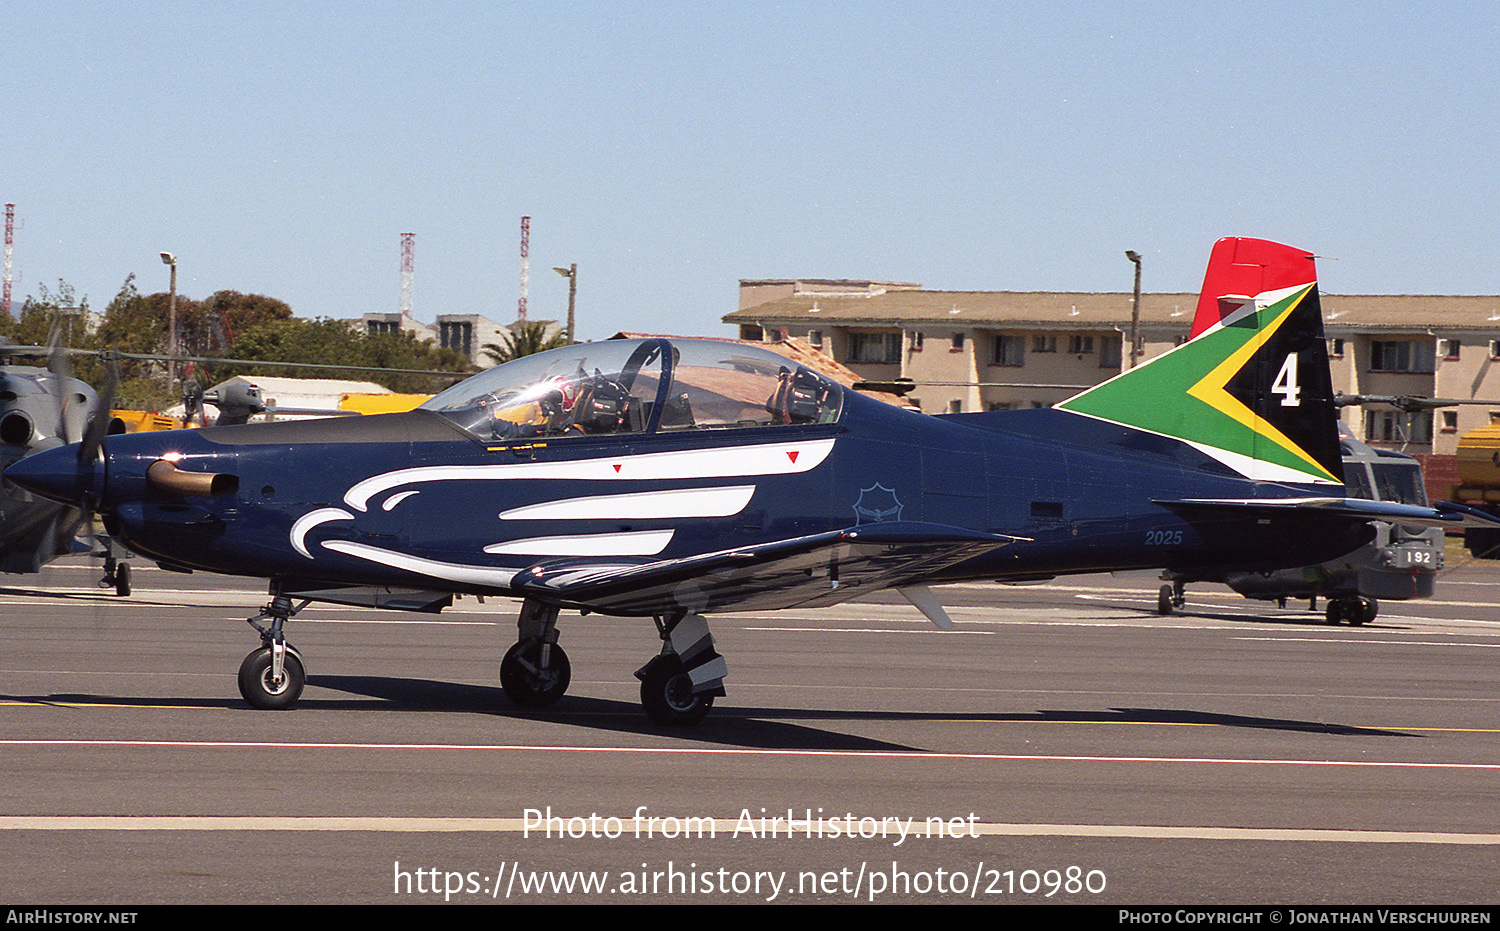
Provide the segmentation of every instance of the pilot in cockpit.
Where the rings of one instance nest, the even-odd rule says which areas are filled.
[[[579,383],[576,379],[558,374],[537,383],[526,390],[507,399],[494,399],[490,412],[492,437],[499,439],[551,435],[565,431],[571,422],[573,410],[578,396]]]

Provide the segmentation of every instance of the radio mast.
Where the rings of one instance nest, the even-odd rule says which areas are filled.
[[[401,233],[401,279],[400,312],[404,319],[412,316],[413,302],[414,240],[415,236],[414,232]]]
[[[11,315],[13,267],[14,211],[14,204],[5,204],[5,211],[3,269],[3,297],[0,297],[0,307],[6,315]]]
[[[519,296],[517,316],[518,321],[527,321],[527,299],[529,279],[529,216],[522,216],[521,221]]]

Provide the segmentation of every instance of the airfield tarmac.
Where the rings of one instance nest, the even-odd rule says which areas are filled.
[[[959,628],[943,633],[894,595],[828,609],[718,616],[712,628],[729,665],[728,694],[698,728],[663,730],[642,715],[632,674],[658,647],[649,621],[563,614],[559,627],[574,670],[570,695],[545,713],[514,709],[496,683],[497,661],[514,637],[514,602],[462,600],[438,617],[312,605],[287,626],[308,661],[309,687],[291,712],[254,712],[237,696],[234,671],[258,639],[244,621],[266,600],[262,584],[135,567],[136,595],[122,600],[93,587],[96,567],[68,559],[35,576],[4,576],[4,643],[0,673],[0,896],[8,904],[670,902],[849,902],[1342,905],[1495,904],[1500,845],[1500,564],[1456,566],[1442,574],[1436,600],[1386,604],[1369,627],[1327,627],[1320,612],[1242,600],[1221,586],[1191,585],[1183,612],[1160,618],[1152,578],[1084,577],[1024,588],[966,584],[938,590]]]

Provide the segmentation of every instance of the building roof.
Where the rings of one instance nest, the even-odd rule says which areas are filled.
[[[722,319],[729,324],[814,325],[819,320],[834,326],[898,326],[902,325],[1006,327],[1115,328],[1130,321],[1132,296],[1129,292],[991,292],[905,290],[853,297],[799,294],[727,313]],[[1326,327],[1332,333],[1344,328],[1398,332],[1437,330],[1500,332],[1500,296],[1406,295],[1321,295]],[[1141,320],[1148,326],[1191,326],[1198,298],[1195,293],[1148,293],[1141,296]]]

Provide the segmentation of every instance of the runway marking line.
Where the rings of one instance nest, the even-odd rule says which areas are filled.
[[[1183,757],[1105,756],[939,752],[912,750],[875,750],[857,751],[695,747],[652,747],[473,744],[352,743],[275,741],[142,740],[11,738],[0,740],[0,747],[95,747],[177,749],[271,749],[281,751],[309,750],[585,753],[678,756],[772,756],[851,759],[901,759],[931,761],[1120,763],[1135,764],[1225,765],[1500,771],[1500,763],[1228,758]]]
[[[252,816],[0,816],[0,831],[172,831],[195,832],[224,831],[258,832],[271,831],[323,832],[522,833],[528,826],[521,818],[406,817]],[[1278,841],[1405,844],[1476,845],[1500,845],[1500,834],[1476,834],[1451,832],[1136,825],[993,823],[966,823],[964,830],[980,836],[1046,836],[1199,840]],[[713,819],[714,836],[721,832],[730,836],[742,822],[737,819]],[[808,822],[792,821],[786,828],[797,833],[812,830]],[[927,827],[913,825],[909,833],[927,837]],[[622,824],[630,824],[630,816],[621,816]]]

